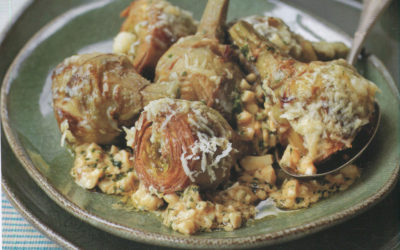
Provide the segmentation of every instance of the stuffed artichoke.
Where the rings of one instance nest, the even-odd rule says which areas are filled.
[[[164,97],[175,97],[178,90],[176,85],[170,84],[152,84],[138,74],[127,57],[122,55],[93,53],[89,54],[73,56],[64,60],[54,71],[52,77],[52,89],[54,113],[64,138],[71,143],[89,143],[108,144],[113,142],[120,135],[122,126],[132,126],[143,107],[151,101]]]
[[[167,49],[181,37],[191,35],[196,32],[196,23],[193,19],[190,13],[172,5],[168,2],[163,0],[156,1],[150,0],[135,0],[120,15],[127,18],[122,25],[121,30],[115,39],[113,47],[115,53],[119,53],[126,54],[131,59],[136,70],[141,74],[152,79],[157,62]]]
[[[316,168],[314,164],[320,162],[340,150],[351,147],[352,141],[362,126],[369,123],[374,111],[374,97],[377,87],[371,82],[359,75],[353,67],[341,59],[328,62],[315,61],[308,63],[302,63],[283,54],[271,43],[257,33],[249,23],[240,21],[228,30],[236,46],[248,48],[248,55],[263,81],[261,87],[263,91],[265,112],[266,111],[269,129],[278,134],[281,144],[287,145],[285,152],[281,160],[281,164],[288,167],[294,171],[304,175],[316,173]]]
[[[232,51],[229,45],[221,44],[224,36],[223,27],[226,17],[228,1],[222,0],[217,0],[208,2],[196,35],[182,38],[169,49],[160,59],[156,68],[155,82],[179,82],[180,86],[180,95],[181,99],[202,101],[219,111],[228,121],[232,121],[232,113],[234,106],[234,100],[238,97],[237,89],[243,76],[238,66],[236,65]]]
[[[236,156],[235,143],[235,134],[225,119],[216,111],[208,107],[201,102],[195,102],[165,98],[152,102],[146,106],[135,126],[134,139],[130,146],[134,148],[135,156],[135,166],[138,177],[148,188],[152,187],[160,192],[169,193],[182,190],[191,184],[196,184],[202,189],[215,188],[228,179],[230,175],[230,169],[235,163]]]

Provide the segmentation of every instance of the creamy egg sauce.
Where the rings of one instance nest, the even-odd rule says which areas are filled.
[[[106,194],[118,195],[122,197],[139,210],[153,212],[161,218],[163,224],[183,234],[193,234],[197,232],[207,232],[217,229],[231,231],[244,225],[259,212],[256,207],[261,201],[271,198],[279,208],[288,210],[305,208],[321,199],[329,197],[333,193],[347,189],[360,175],[360,169],[353,164],[336,173],[321,178],[304,181],[291,178],[273,166],[274,162],[272,155],[252,156],[247,156],[241,159],[239,164],[234,169],[231,179],[221,190],[211,191],[200,191],[198,186],[194,185],[189,186],[182,192],[163,194],[152,188],[147,189],[137,178],[134,165],[134,158],[130,149],[119,149],[113,145],[108,151],[94,143],[80,145],[75,148],[75,161],[71,173],[77,184],[86,189],[97,189]]]

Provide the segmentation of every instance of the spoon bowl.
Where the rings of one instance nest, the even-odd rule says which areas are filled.
[[[279,165],[284,172],[290,176],[297,178],[304,179],[320,177],[336,172],[345,167],[349,165],[359,158],[373,140],[378,130],[380,124],[381,116],[380,108],[377,102],[375,102],[375,110],[370,122],[367,125],[363,126],[353,141],[351,148],[340,151],[334,154],[325,160],[316,164],[317,173],[312,175],[306,175],[300,174],[295,172],[291,169],[281,165]],[[279,164],[281,157],[283,151],[282,148],[276,148],[275,152],[275,156],[278,163]]]

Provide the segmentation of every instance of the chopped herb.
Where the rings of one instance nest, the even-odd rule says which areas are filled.
[[[260,149],[264,149],[264,143],[261,139],[258,143],[259,150]]]
[[[122,162],[121,161],[117,161],[112,158],[110,159],[112,163],[112,164],[118,168],[121,168],[122,164]]]
[[[120,173],[116,175],[114,179],[116,181],[118,181],[122,179],[126,176],[125,173]]]
[[[301,197],[297,197],[296,196],[295,201],[297,204],[303,202],[304,200],[305,199]]]
[[[275,48],[271,46],[268,46],[267,49],[268,51],[275,52]]]
[[[171,58],[173,55],[174,54],[170,54],[169,53],[168,58]]]
[[[85,154],[85,151],[81,151],[80,154],[83,154],[81,155]]]
[[[182,74],[182,76],[187,76],[187,71],[183,71]]]
[[[256,193],[259,188],[258,183],[254,182],[251,183],[251,188],[253,193]]]
[[[235,98],[234,101],[233,106],[233,110],[232,108],[233,113],[241,113],[243,109],[242,108],[242,104],[240,98],[240,96],[239,96]]]
[[[259,121],[263,119],[263,115],[260,113],[256,113],[255,118],[258,122]]]
[[[94,147],[91,151],[91,152],[95,152],[96,150]]]
[[[245,45],[240,48],[241,53],[247,58],[248,52],[249,54],[249,49],[248,44]]]

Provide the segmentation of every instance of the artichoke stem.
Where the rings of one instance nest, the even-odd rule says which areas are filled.
[[[225,40],[224,39],[224,32],[223,27],[226,20],[229,2],[229,0],[209,0],[207,4],[201,20],[200,24],[198,28],[197,35],[209,38],[215,38],[221,41]]]
[[[241,52],[246,58],[249,62],[253,62],[259,73],[262,78],[267,76],[276,69],[276,66],[279,65],[288,60],[293,60],[286,56],[282,55],[276,47],[269,41],[257,33],[257,32],[248,22],[244,21],[239,21],[229,29],[229,33],[235,45],[239,47]]]

